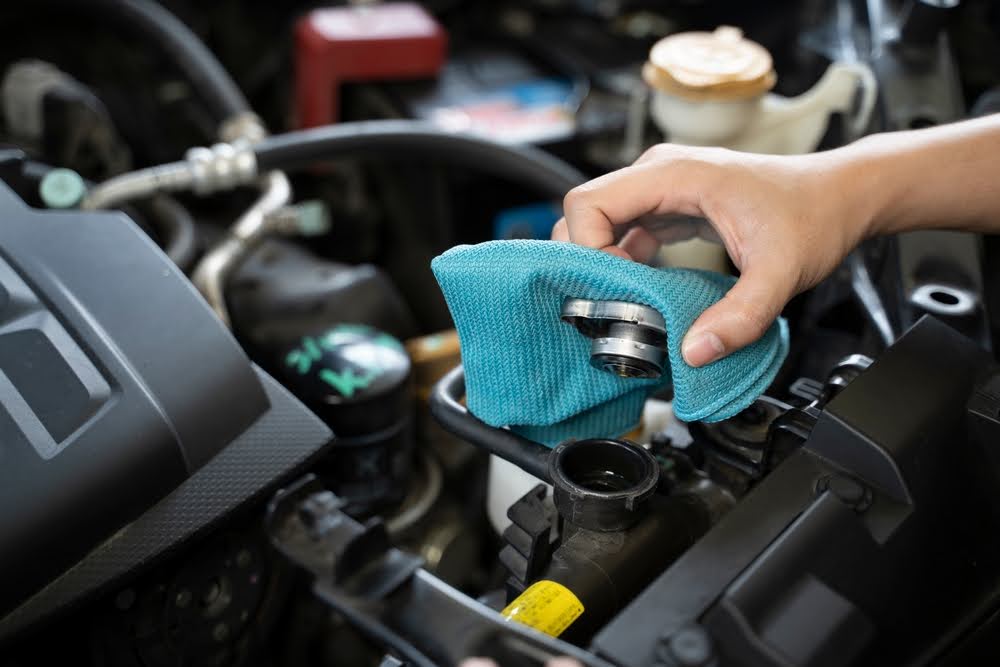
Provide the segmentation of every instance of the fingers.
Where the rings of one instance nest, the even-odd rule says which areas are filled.
[[[654,259],[661,245],[661,241],[644,229],[640,227],[635,227],[627,232],[618,245],[620,249],[637,262],[648,264]]]
[[[497,663],[490,659],[479,657],[473,657],[462,660],[459,667],[498,667]]]
[[[776,264],[772,262],[747,269],[724,298],[704,312],[690,328],[682,344],[682,355],[689,366],[698,367],[712,362],[759,339],[778,316],[786,303],[795,294],[796,280],[785,264]]]
[[[702,173],[701,166],[689,160],[678,159],[661,162],[650,162],[634,165],[603,176],[570,191],[564,199],[564,212],[569,240],[580,245],[607,250],[615,246],[614,225],[626,223],[647,214],[675,212],[698,215],[701,188],[697,185]]]
[[[553,227],[551,234],[551,239],[557,241],[569,241],[569,234],[567,224],[565,218],[560,218]]]
[[[569,235],[565,218],[561,218],[554,226],[551,234],[552,240],[559,241],[569,241]],[[635,259],[625,248],[613,246],[602,249],[611,254],[615,255],[626,259]]]
[[[465,659],[460,663],[460,667],[499,667],[496,662],[487,658],[474,657]],[[546,663],[546,667],[582,667],[581,663],[574,659],[562,656],[549,659]]]

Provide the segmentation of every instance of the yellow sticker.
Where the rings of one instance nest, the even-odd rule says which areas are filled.
[[[500,613],[507,619],[519,622],[553,637],[559,637],[584,611],[584,607],[574,593],[560,583],[547,580],[542,580],[532,584]]]

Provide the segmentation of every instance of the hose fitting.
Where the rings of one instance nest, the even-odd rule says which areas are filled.
[[[185,157],[191,176],[191,189],[195,194],[205,195],[254,182],[257,176],[257,167],[255,154],[249,142],[241,141],[237,143],[221,143],[208,147],[195,147],[188,150]]]

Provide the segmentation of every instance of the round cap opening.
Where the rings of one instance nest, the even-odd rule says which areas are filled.
[[[565,481],[586,492],[605,495],[617,495],[644,490],[656,476],[655,463],[649,453],[636,446],[622,441],[593,439],[569,443],[557,454],[556,467]]]

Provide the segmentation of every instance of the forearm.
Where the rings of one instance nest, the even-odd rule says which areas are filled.
[[[833,195],[853,199],[844,205],[867,225],[866,236],[929,228],[960,229],[1000,233],[1000,114],[983,118],[929,129],[873,135],[850,146],[827,153],[825,167],[832,176]]]

